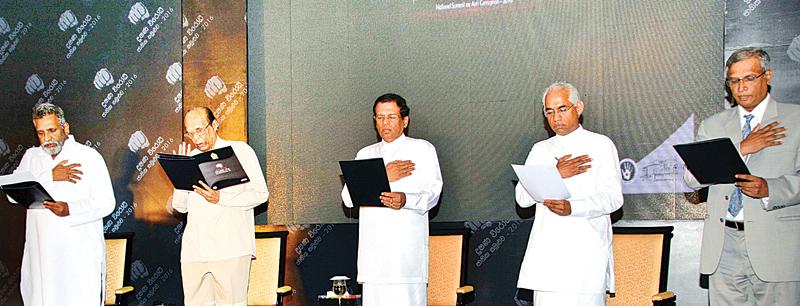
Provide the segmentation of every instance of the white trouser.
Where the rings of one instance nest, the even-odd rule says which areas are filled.
[[[181,262],[185,306],[211,306],[215,305],[222,306],[246,306],[249,274],[252,256],[248,255],[224,260],[209,262]]]

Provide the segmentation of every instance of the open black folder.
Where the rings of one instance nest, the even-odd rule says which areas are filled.
[[[673,146],[686,165],[691,174],[702,184],[730,184],[736,181],[735,174],[750,174],[749,170],[736,149],[730,138],[717,138],[708,140],[686,144],[675,145]]]
[[[240,163],[231,147],[225,147],[190,156],[176,155],[159,153],[157,159],[176,189],[192,191],[192,185],[199,186],[198,181],[202,181],[215,190],[244,183],[249,182],[249,178]]]
[[[380,201],[380,194],[383,192],[389,192],[391,191],[384,163],[382,158],[343,161],[339,161],[342,172],[351,198],[353,202],[354,206],[370,206],[385,207]]]
[[[44,208],[43,203],[46,201],[54,201],[52,197],[44,188],[41,184],[37,182],[33,176],[27,172],[22,172],[0,177],[0,189],[15,202],[29,209],[39,209]]]

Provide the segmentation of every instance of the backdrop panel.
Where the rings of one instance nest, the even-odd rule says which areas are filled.
[[[117,205],[113,213],[104,220],[105,232],[135,232],[132,273],[130,281],[138,289],[130,301],[137,305],[147,305],[165,296],[172,302],[182,298],[174,294],[181,291],[178,273],[179,245],[183,224],[168,214],[166,207],[172,189],[155,160],[155,153],[173,150],[181,139],[181,104],[180,1],[158,1],[63,1],[55,2],[29,1],[5,1],[0,4],[0,94],[4,110],[0,115],[0,174],[7,174],[16,167],[25,149],[38,144],[30,117],[32,107],[39,102],[52,102],[62,107],[76,140],[97,149],[105,159],[112,179]],[[25,210],[9,204],[3,196],[0,200],[0,229],[3,233],[0,252],[0,305],[19,305],[19,273],[24,235]]]

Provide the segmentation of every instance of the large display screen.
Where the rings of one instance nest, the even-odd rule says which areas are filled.
[[[377,141],[372,119],[372,103],[377,96],[391,91],[406,98],[411,109],[409,136],[426,139],[436,146],[444,180],[443,195],[433,221],[502,220],[530,217],[531,211],[518,208],[513,197],[516,178],[510,164],[523,163],[532,145],[548,137],[542,112],[542,91],[553,82],[564,79],[577,86],[586,104],[583,127],[609,136],[618,146],[625,195],[624,219],[694,219],[703,217],[704,207],[688,203],[687,188],[682,181],[683,165],[670,145],[692,141],[698,122],[723,108],[723,3],[684,1],[396,1],[268,2],[250,14],[264,19],[257,32],[250,22],[250,43],[263,43],[263,50],[250,51],[249,64],[263,69],[266,81],[264,103],[266,123],[249,129],[266,131],[267,169],[270,191],[269,223],[350,222],[357,215],[341,205],[340,193],[342,186],[337,160],[353,159],[358,150]]]

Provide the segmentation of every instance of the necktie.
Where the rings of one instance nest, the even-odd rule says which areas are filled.
[[[735,217],[742,209],[743,197],[740,187],[735,187],[735,188],[730,198],[728,207],[728,211],[731,215]],[[754,116],[750,114],[744,115],[745,123],[742,132],[742,141],[749,135],[751,131],[751,127],[750,122]]]

